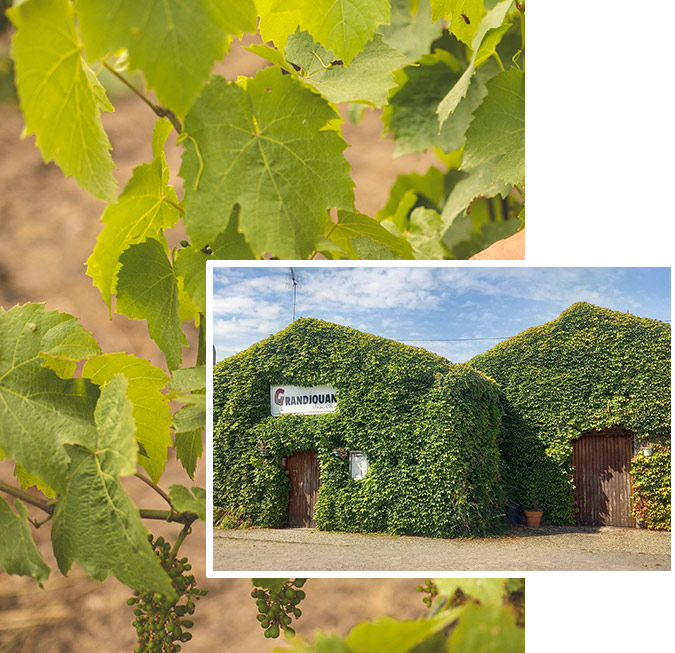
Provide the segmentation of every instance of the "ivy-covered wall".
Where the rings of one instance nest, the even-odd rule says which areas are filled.
[[[522,507],[532,500],[541,503],[549,523],[574,523],[574,493],[571,462],[572,440],[588,429],[600,430],[618,425],[636,434],[637,444],[656,443],[662,445],[662,455],[670,459],[670,324],[601,308],[585,303],[576,303],[555,320],[527,330],[472,359],[470,364],[496,381],[504,393],[506,412],[500,444],[504,485],[509,503]],[[636,484],[640,483],[642,469],[633,469]]]
[[[499,531],[504,525],[504,496],[499,474],[498,436],[501,426],[502,405],[496,384],[468,365],[455,365],[429,352],[330,323],[304,318],[239,354],[219,363],[214,369],[214,503],[259,526],[278,527],[285,519],[290,483],[278,460],[297,451],[317,451],[322,481],[314,514],[320,529],[436,536],[480,536]],[[331,414],[270,416],[269,385],[334,385],[338,395],[338,409]],[[369,460],[369,470],[363,480],[352,480],[347,460],[333,456],[333,450],[339,448],[363,450]],[[258,453],[262,444],[269,449],[272,457],[264,458]]]

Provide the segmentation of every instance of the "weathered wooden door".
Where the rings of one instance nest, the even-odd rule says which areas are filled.
[[[632,435],[622,429],[614,428],[603,431],[590,431],[573,441],[573,458],[577,523],[584,525],[602,525],[634,527],[635,523],[631,513],[631,489],[630,466],[633,450]]]
[[[314,512],[314,507],[317,499],[320,482],[320,470],[318,460],[315,452],[298,452],[287,458],[286,467],[291,483],[286,520],[288,527],[315,527]]]

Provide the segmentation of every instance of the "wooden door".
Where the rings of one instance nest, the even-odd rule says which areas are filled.
[[[287,458],[286,467],[291,483],[288,503],[286,524],[290,527],[315,527],[314,512],[314,507],[317,499],[320,482],[320,470],[318,460],[315,452],[298,452]]]
[[[615,428],[604,431],[590,431],[573,441],[573,459],[577,523],[584,525],[635,526],[634,519],[631,514],[631,488],[630,463],[633,452],[633,435],[621,429]]]

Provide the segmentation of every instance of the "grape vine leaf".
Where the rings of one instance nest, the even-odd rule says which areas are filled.
[[[453,609],[441,612],[435,616],[424,620],[408,621],[399,621],[390,617],[383,617],[372,623],[362,623],[355,627],[344,640],[352,653],[369,653],[373,651],[386,651],[390,653],[407,653],[427,639],[447,626],[458,617],[459,610]]]
[[[392,0],[390,25],[379,27],[385,41],[397,49],[412,61],[417,60],[421,55],[428,53],[432,42],[440,36],[442,29],[441,21],[433,21],[431,11],[430,3],[425,1],[418,3],[416,8],[411,7],[416,2],[409,0]]]
[[[174,265],[177,276],[183,279],[184,288],[193,303],[202,314],[206,314],[206,260],[248,260],[256,259],[243,235],[238,231],[239,217],[239,208],[237,204],[232,212],[226,229],[217,235],[214,242],[210,244],[211,254],[206,253],[200,249],[189,247],[183,248],[177,252]]]
[[[450,634],[448,645],[449,650],[460,650],[469,653],[503,653],[507,651],[525,651],[525,629],[517,626],[513,612],[509,607],[496,604],[480,604],[468,603],[464,607],[461,617],[457,626]]]
[[[133,406],[133,416],[136,426],[135,438],[142,448],[138,455],[138,463],[146,470],[153,481],[158,482],[164,469],[167,458],[167,449],[172,446],[171,429],[172,417],[168,397],[161,392],[168,379],[164,371],[145,360],[126,353],[112,353],[99,356],[88,360],[83,367],[82,375],[100,386],[108,382],[117,374],[123,374],[128,381],[126,395]]]
[[[194,512],[202,522],[206,520],[206,493],[205,489],[198,487],[193,487],[191,490],[182,485],[175,484],[169,487],[169,495],[174,507],[179,513],[186,512]]]
[[[410,214],[410,223],[406,233],[407,239],[415,250],[415,258],[423,260],[440,260],[449,257],[450,253],[443,243],[442,238],[445,229],[442,223],[439,213],[432,209],[418,207]]]
[[[226,82],[221,76],[214,76],[192,108],[185,121],[185,129],[188,135],[180,173],[185,180],[185,224],[194,244],[200,246],[213,241],[228,226],[231,208],[236,204],[240,205],[239,226],[255,255],[270,253],[281,258],[308,258],[324,225],[326,211],[331,208],[351,208],[353,204],[353,183],[349,175],[349,165],[341,154],[347,145],[336,130],[326,125],[339,117],[328,103],[292,76],[283,76],[278,68],[268,68],[260,71],[243,85]],[[202,172],[199,157],[204,162]]]
[[[525,173],[525,84],[524,73],[513,66],[508,70],[501,72],[487,82],[487,95],[481,104],[474,112],[474,119],[467,130],[465,151],[462,168],[473,168],[496,158],[494,180],[513,185],[523,185]]]
[[[115,200],[117,184],[112,172],[115,167],[110,154],[111,145],[101,123],[100,112],[113,110],[102,87],[81,56],[82,48],[74,25],[72,5],[68,0],[25,0],[7,11],[17,30],[13,38],[11,51],[15,66],[15,82],[25,122],[24,136],[36,134],[36,143],[46,163],[53,160],[61,167],[66,176],[73,176],[81,186],[98,198],[109,202]]]
[[[471,46],[474,39],[480,23],[486,13],[483,4],[483,0],[431,0],[432,16],[433,20],[448,17],[451,19],[449,29],[457,38],[467,45]]]
[[[72,315],[45,310],[44,304],[25,304],[6,311],[0,307],[0,448],[29,472],[58,491],[63,491],[66,483],[68,459],[63,444],[85,442],[94,430],[93,413],[100,390],[86,379],[61,379],[51,370],[41,364],[41,351],[50,355],[58,345],[50,334],[58,332],[67,340],[78,340],[84,330]]]
[[[75,7],[88,57],[92,60],[104,59],[111,53],[122,48],[128,48],[130,70],[142,69],[149,87],[155,89],[159,101],[181,115],[187,111],[198,95],[211,70],[214,62],[222,58],[229,46],[231,37],[254,31],[256,26],[256,12],[251,0],[162,0],[116,0],[108,3],[97,0],[75,0]]]
[[[450,228],[457,217],[462,214],[475,198],[479,196],[489,198],[498,195],[505,197],[509,193],[510,185],[495,179],[494,171],[495,165],[494,161],[490,161],[467,172],[467,174],[455,184],[446,201],[441,214],[442,223],[446,229]]]
[[[151,237],[140,243],[132,245],[125,250],[120,257],[121,267],[118,274],[116,308],[118,312],[135,319],[143,319],[147,322],[149,334],[163,352],[170,370],[180,367],[182,355],[182,345],[187,342],[181,328],[177,279],[165,245]]]
[[[471,45],[473,54],[468,66],[460,78],[439,104],[437,111],[441,123],[448,119],[449,115],[456,109],[461,99],[465,97],[476,69],[476,60],[480,51],[480,47],[484,39],[490,30],[498,30],[498,35],[502,36],[504,32],[500,29],[507,13],[512,4],[512,0],[502,0],[489,10],[481,22]],[[494,39],[490,42],[494,48],[497,44]]]
[[[172,377],[168,384],[168,389],[175,392],[190,392],[206,388],[206,365],[192,367],[177,369],[172,373]]]
[[[301,67],[299,72],[288,66],[298,77],[321,93],[331,103],[355,102],[380,107],[387,103],[389,92],[395,85],[393,71],[408,63],[409,59],[385,42],[380,34],[376,34],[355,57],[349,65],[331,63],[338,60],[334,54],[313,41],[312,36],[307,32],[297,31],[288,38],[285,50],[286,61]]]
[[[285,584],[291,579],[288,578],[253,578],[252,581],[253,586],[258,587],[264,588],[272,592],[277,592],[282,589]]]
[[[408,215],[410,211],[416,204],[425,206],[429,208],[440,207],[445,193],[445,182],[447,173],[443,173],[440,169],[433,166],[422,174],[415,172],[398,176],[391,188],[387,202],[383,208],[376,214],[376,218],[381,221],[391,218],[398,228],[402,230],[406,228]]]
[[[174,445],[176,453],[176,457],[181,463],[189,477],[194,480],[194,475],[197,462],[202,454],[202,428],[191,431],[175,433],[174,440]]]
[[[170,597],[175,596],[169,577],[162,568],[147,539],[147,532],[141,520],[138,510],[122,486],[120,476],[134,473],[136,468],[136,444],[131,404],[125,395],[128,382],[123,375],[117,374],[102,389],[95,415],[97,429],[90,442],[85,445],[66,445],[70,459],[70,480],[66,491],[57,501],[53,515],[52,538],[53,547],[59,568],[64,575],[68,573],[74,561],[78,561],[89,575],[101,581],[111,574],[133,589],[155,591]]]
[[[412,247],[406,240],[390,232],[376,220],[360,213],[348,211],[338,211],[338,222],[331,227],[327,237],[351,258],[356,259],[412,259],[414,256]]]
[[[174,413],[173,421],[175,433],[189,432],[199,430],[204,426],[206,419],[206,413],[204,408],[195,404],[187,404]]]
[[[50,570],[36,546],[28,524],[28,512],[26,507],[19,498],[14,501],[16,513],[12,511],[6,501],[0,496],[0,568],[11,575],[29,576],[35,579],[42,588],[42,581],[47,580]]]
[[[493,603],[500,605],[505,594],[505,588],[506,578],[444,578],[440,579],[433,579],[440,595],[452,597],[459,588],[466,595],[477,600],[482,604]]]
[[[180,216],[176,194],[169,182],[169,171],[163,151],[163,146],[172,128],[168,119],[160,119],[155,126],[153,141],[153,161],[136,167],[131,178],[115,204],[108,205],[101,219],[104,227],[87,262],[87,273],[99,289],[106,304],[111,308],[111,296],[116,290],[117,273],[120,267],[119,258],[125,249],[148,238],[159,238],[163,230],[174,226]]]
[[[48,498],[54,498],[56,495],[56,491],[36,476],[27,472],[23,466],[16,462],[14,470],[14,475],[21,487],[24,490],[32,486],[34,486]]]
[[[278,49],[284,49],[288,35],[293,33],[296,27],[311,34],[313,38],[347,65],[365,46],[372,38],[378,26],[390,23],[390,7],[389,0],[297,0],[293,3],[274,0],[258,0],[256,4],[260,17],[259,29],[264,41],[273,41]]]

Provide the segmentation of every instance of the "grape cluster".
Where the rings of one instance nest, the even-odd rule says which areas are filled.
[[[293,617],[298,618],[303,614],[297,606],[305,597],[305,592],[300,589],[305,583],[307,579],[295,579],[287,581],[278,591],[268,591],[262,588],[256,588],[251,592],[251,596],[256,599],[256,603],[259,613],[257,618],[261,626],[265,631],[264,635],[268,638],[277,638],[282,630],[292,637],[296,632],[290,626]]]
[[[185,573],[192,569],[186,558],[178,559],[171,553],[171,545],[160,536],[155,541],[150,533],[148,538],[163,568],[167,571],[179,599],[172,601],[161,594],[147,591],[143,592],[135,591],[134,596],[127,601],[128,605],[135,606],[134,612],[135,616],[134,623],[138,637],[138,646],[133,653],[143,653],[147,651],[162,653],[173,653],[181,650],[180,642],[188,642],[192,636],[187,630],[191,628],[194,622],[186,616],[191,616],[195,610],[195,601],[207,594],[206,590],[197,590],[194,576]]]
[[[434,582],[430,580],[426,580],[425,585],[416,587],[416,592],[422,592],[426,594],[422,599],[423,603],[429,608],[430,608],[434,599],[438,594],[438,590]]]

